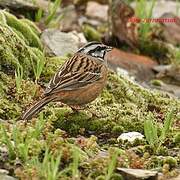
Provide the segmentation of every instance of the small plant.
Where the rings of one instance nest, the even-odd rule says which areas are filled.
[[[164,124],[161,131],[160,136],[158,136],[158,126],[152,114],[149,114],[148,118],[147,119],[144,123],[144,131],[147,142],[151,145],[155,153],[157,153],[164,142],[166,138],[168,133],[169,133],[171,126],[172,128],[173,118],[174,117],[173,115],[174,111],[172,109],[169,113],[168,111],[165,117]]]
[[[153,114],[149,114],[147,120],[145,120],[144,125],[144,131],[146,139],[149,144],[154,147],[157,147],[158,141],[158,135],[157,130],[158,132],[158,127],[156,122],[153,116],[151,115]]]
[[[0,126],[0,130],[2,134],[1,133],[2,138],[1,143],[6,145],[7,148],[9,153],[9,157],[12,161],[13,160],[16,158],[15,147],[12,141],[11,140],[11,139],[8,135],[6,127],[5,128],[4,124],[1,123]]]
[[[73,151],[73,156],[72,171],[72,175],[73,179],[79,179],[78,164],[79,166],[79,156],[80,156],[79,152],[77,148],[76,147]]]
[[[49,4],[48,15],[46,19],[45,18],[45,23],[46,25],[50,24],[50,23],[53,19],[55,16],[58,9],[61,4],[62,0],[55,0],[54,4],[51,6],[51,4]]]
[[[116,168],[116,164],[117,162],[118,156],[124,154],[124,151],[120,149],[116,148],[111,148],[109,154],[113,154],[112,155],[109,160],[106,174],[104,175],[106,176],[102,175],[97,178],[102,179],[108,180],[113,179],[119,179],[119,180],[123,179],[120,174],[114,173],[114,172]]]
[[[12,134],[12,138],[14,145],[14,151],[16,152],[16,156],[18,156],[24,163],[28,158],[28,150],[29,148],[27,139],[24,139],[19,128],[18,128],[16,124],[13,125]]]
[[[149,34],[151,26],[151,23],[150,22],[146,22],[146,19],[148,19],[152,18],[152,14],[154,6],[155,6],[156,0],[152,0],[151,5],[149,1],[145,0],[136,0],[136,14],[141,20],[145,20],[145,22],[140,22],[139,34],[140,36],[143,40],[147,38]]]
[[[116,152],[112,155],[112,158],[109,164],[106,177],[105,176],[105,180],[110,180],[116,166],[117,158],[119,154],[118,151],[114,151]]]
[[[23,161],[24,162],[28,160],[29,158],[29,151],[30,145],[34,138],[35,139],[39,139],[41,133],[44,127],[45,123],[45,121],[43,117],[43,115],[41,112],[39,120],[36,123],[34,129],[30,129],[28,130],[26,135],[24,136],[23,137],[20,129],[19,129],[17,124],[14,123],[12,126],[12,132],[8,134],[7,129],[3,124],[0,124],[0,131],[2,139],[1,138],[1,143],[5,145],[7,145],[6,146],[8,150],[9,156],[11,160],[16,158],[17,157]]]
[[[58,157],[54,157],[54,154],[53,156],[47,147],[44,155],[44,156],[42,163],[37,156],[32,159],[30,163],[30,164],[33,168],[35,167],[38,171],[41,178],[48,180],[56,180],[58,179],[60,174],[59,172],[59,168],[61,157],[61,152],[60,155]]]
[[[42,19],[43,15],[43,9],[41,8],[40,7],[35,15],[35,22],[38,22]]]
[[[48,10],[47,12],[43,12],[45,11],[40,7],[38,11],[36,12],[35,16],[35,20],[36,22],[40,22],[40,21],[47,26],[51,26],[53,24],[57,25],[62,18],[63,18],[63,14],[57,17],[56,18],[57,11],[61,4],[62,0],[55,0],[55,2],[53,2],[49,1]],[[36,4],[36,0],[34,0],[33,3]]]
[[[35,82],[36,84],[39,79],[44,67],[45,63],[44,56],[42,56],[37,53],[34,53],[31,55],[39,57],[35,59],[37,59],[36,65],[33,61],[32,64],[35,77]]]
[[[17,67],[15,71],[15,79],[17,92],[20,90],[23,77],[23,67],[18,63]]]
[[[177,64],[179,67],[180,63],[180,48],[177,48],[176,52],[175,50],[175,59],[174,64]]]

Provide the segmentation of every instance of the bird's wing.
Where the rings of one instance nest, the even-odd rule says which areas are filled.
[[[98,63],[94,60],[90,59],[91,57],[82,54],[78,54],[76,55],[75,55],[64,64],[54,76],[50,81],[50,82],[48,86],[45,91],[45,95],[48,94],[52,94],[57,92],[61,90],[71,90],[81,88],[88,84],[92,83],[100,79],[101,77],[101,69],[103,65],[104,64]]]

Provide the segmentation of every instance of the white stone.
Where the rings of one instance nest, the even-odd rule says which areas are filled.
[[[136,139],[143,139],[144,136],[142,134],[138,132],[130,132],[126,133],[122,133],[117,139],[118,141],[123,140],[123,141],[126,140],[130,142],[132,142]]]

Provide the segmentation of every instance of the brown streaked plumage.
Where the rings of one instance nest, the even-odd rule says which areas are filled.
[[[44,93],[44,97],[23,114],[22,119],[30,119],[34,115],[40,111],[42,107],[52,101],[55,102],[61,102],[70,106],[81,106],[86,104],[92,101],[100,94],[106,83],[107,77],[107,64],[104,59],[106,52],[111,50],[112,48],[107,46],[100,43],[92,42],[79,49],[74,55],[73,57],[68,60],[61,66],[59,70],[50,81]]]

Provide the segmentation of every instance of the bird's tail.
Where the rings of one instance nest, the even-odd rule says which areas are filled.
[[[29,109],[25,112],[21,118],[23,120],[27,120],[31,119],[33,115],[37,114],[43,107],[51,101],[53,101],[54,98],[49,97],[45,97],[39,101]]]

